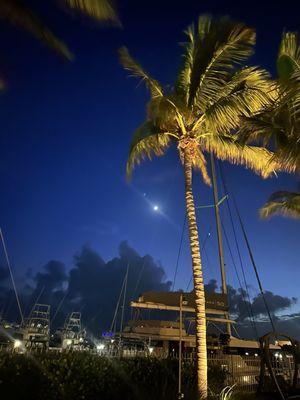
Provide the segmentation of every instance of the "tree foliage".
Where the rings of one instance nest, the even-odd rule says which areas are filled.
[[[299,173],[300,169],[300,47],[298,34],[294,32],[287,32],[283,34],[277,59],[278,83],[278,97],[274,103],[268,108],[260,112],[249,118],[244,118],[244,123],[240,132],[243,142],[247,143],[252,142],[259,142],[274,149],[274,155],[272,160],[281,164],[286,171]],[[291,193],[284,191],[280,191],[273,194],[260,211],[261,218],[266,218],[276,214],[281,214],[287,216],[300,217],[299,199],[300,193]]]
[[[130,178],[135,165],[140,163],[145,158],[150,158],[154,155],[161,157],[172,143],[176,143],[180,154],[186,145],[192,146],[193,167],[201,171],[204,181],[209,184],[210,180],[206,165],[205,153],[212,152],[217,158],[246,166],[264,177],[268,176],[280,166],[272,158],[272,153],[260,146],[242,145],[238,143],[236,132],[243,118],[248,118],[270,106],[277,97],[278,89],[265,70],[255,66],[249,67],[243,65],[254,51],[255,37],[255,30],[226,18],[214,19],[209,16],[200,16],[196,25],[192,25],[185,31],[187,39],[183,46],[182,64],[175,82],[171,89],[165,88],[149,75],[138,62],[133,59],[126,48],[120,48],[120,60],[125,69],[145,83],[150,92],[150,100],[147,106],[146,120],[138,127],[133,136],[127,164],[127,174]]]
[[[21,0],[0,0],[0,18],[3,20],[8,22],[29,32],[63,57],[70,60],[73,56],[66,44],[51,31],[37,14]],[[80,12],[94,19],[101,21],[110,21],[116,24],[119,24],[119,20],[116,11],[111,2],[111,0],[59,0],[59,2],[73,10]]]

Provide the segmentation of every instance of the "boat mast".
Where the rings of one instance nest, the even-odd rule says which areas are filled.
[[[218,243],[219,261],[221,274],[222,288],[222,293],[226,295],[228,294],[226,276],[225,268],[224,255],[222,235],[222,229],[219,208],[219,201],[217,184],[215,164],[214,157],[212,153],[210,155],[211,166],[212,178],[213,193],[214,199],[214,205],[216,222],[217,230]],[[227,334],[231,335],[231,326],[229,321],[226,325]],[[229,319],[229,316],[227,312],[226,318]]]
[[[127,269],[124,281],[124,287],[123,298],[123,302],[121,316],[120,331],[120,335],[122,335],[123,331],[124,314],[125,308],[126,296],[128,280],[129,264],[128,262],[127,267]]]

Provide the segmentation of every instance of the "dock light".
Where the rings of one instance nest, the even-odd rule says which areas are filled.
[[[98,344],[97,346],[97,350],[99,351],[103,350],[105,346],[103,345],[105,344],[100,343],[102,344]]]
[[[150,355],[151,354],[152,354],[154,350],[154,347],[150,347],[152,346],[148,347]]]
[[[66,343],[68,346],[72,344],[72,340],[70,339],[69,338],[66,342]]]
[[[244,354],[247,356],[249,356],[249,353],[247,352]]]
[[[14,343],[14,349],[17,349],[21,347],[22,346],[22,342],[19,340],[15,340]]]
[[[256,357],[258,357],[258,354],[256,353],[253,355]]]
[[[79,339],[80,344],[81,343],[85,340],[81,337]]]

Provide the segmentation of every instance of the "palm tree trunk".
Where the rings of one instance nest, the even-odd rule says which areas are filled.
[[[196,219],[194,199],[192,187],[192,167],[191,150],[188,145],[184,150],[184,164],[185,186],[186,208],[189,230],[189,236],[193,270],[193,274],[195,297],[196,306],[195,310],[196,314],[196,327],[197,375],[197,381],[199,397],[201,400],[207,398],[207,357],[206,334],[205,297],[201,258],[200,252],[198,231]]]

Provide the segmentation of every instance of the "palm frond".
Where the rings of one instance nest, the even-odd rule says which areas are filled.
[[[300,45],[298,36],[298,32],[287,32],[283,34],[281,43],[277,60],[277,69],[279,77],[283,82],[290,90],[292,94],[293,98],[290,103],[293,115],[296,119],[300,118]]]
[[[72,54],[69,50],[65,43],[61,40],[47,27],[43,23],[22,1],[18,0],[0,0],[0,18],[31,33],[37,38],[43,42],[49,47],[56,51],[60,55],[69,60],[73,58]]]
[[[219,92],[219,96],[217,100],[239,91],[246,87],[257,88],[271,97],[273,101],[277,100],[279,95],[279,91],[278,84],[274,81],[270,79],[270,74],[265,70],[256,66],[248,66],[237,70],[230,78],[223,87],[221,92]]]
[[[261,143],[265,147],[269,144],[273,137],[277,137],[281,134],[282,130],[282,126],[274,124],[274,121],[272,117],[272,109],[268,109],[270,110],[260,112],[253,116],[249,118],[249,117],[242,118],[241,125],[238,132],[239,140],[242,144],[249,143]]]
[[[300,78],[300,47],[298,41],[298,34],[295,32],[287,32],[283,34],[281,42],[278,56],[277,61],[277,68],[278,74],[281,79],[295,79]]]
[[[190,88],[191,78],[193,63],[194,51],[195,53],[194,26],[190,25],[185,32],[189,40],[185,43],[183,45],[185,49],[183,56],[183,61],[181,69],[179,71],[177,80],[175,86],[175,92],[182,96],[184,99],[185,104],[188,104],[188,100],[190,95]]]
[[[210,153],[211,152],[219,159],[223,161],[228,161],[233,164],[238,165],[242,165],[252,170],[264,178],[268,177],[277,170],[281,170],[277,162],[272,159],[273,153],[261,147],[245,145],[243,146],[238,143],[233,137],[223,135],[212,135],[200,140],[200,147],[204,150]]]
[[[96,20],[111,21],[119,25],[120,23],[117,13],[115,8],[110,0],[62,0],[71,8],[79,11],[83,13]]]
[[[260,209],[260,214],[261,218],[265,219],[277,214],[290,217],[296,218],[300,218],[300,193],[295,193],[284,191],[279,191],[272,194],[269,199],[267,203]]]
[[[189,98],[189,105],[195,105],[203,112],[208,104],[213,103],[236,66],[243,62],[252,54],[255,41],[255,32],[251,29],[241,24],[238,24],[226,18],[218,20],[210,20],[203,16],[199,21],[197,34],[193,38],[195,43],[193,55],[193,62],[191,70]]]
[[[192,159],[192,164],[195,169],[200,171],[201,174],[204,182],[205,183],[209,186],[211,186],[211,179],[208,173],[207,169],[207,165],[205,157],[199,146],[194,150],[194,153]]]
[[[150,89],[151,96],[153,99],[157,97],[163,96],[163,91],[161,87],[158,82],[149,76],[139,63],[134,60],[130,55],[126,47],[122,47],[119,51],[120,62],[125,69],[131,72],[133,77],[141,78],[141,80],[145,82],[146,86]]]
[[[233,390],[236,385],[235,383],[234,385],[225,387],[221,392],[219,395],[219,399],[222,400],[231,400],[234,395],[234,394]]]
[[[131,144],[128,158],[126,167],[127,177],[129,179],[131,178],[132,172],[136,164],[138,164],[146,158],[152,159],[153,155],[162,156],[170,143],[170,137],[167,132],[162,132],[157,128],[149,121],[147,121],[140,126],[135,132]]]
[[[219,94],[219,99],[209,107],[205,112],[206,119],[211,128],[221,133],[224,132],[229,132],[240,125],[241,118],[249,117],[268,107],[273,104],[277,92],[274,83],[270,80],[266,71],[258,69],[252,69],[247,77],[241,81],[236,77],[233,83],[229,83],[224,91]],[[244,75],[242,71],[240,75]]]
[[[293,120],[289,107],[285,105],[272,107],[250,118],[243,118],[241,126],[238,133],[240,143],[258,143],[263,145],[264,147],[271,146],[275,149],[272,159],[282,165],[282,169],[287,172],[293,173],[300,170],[300,135],[299,126],[295,120]]]

